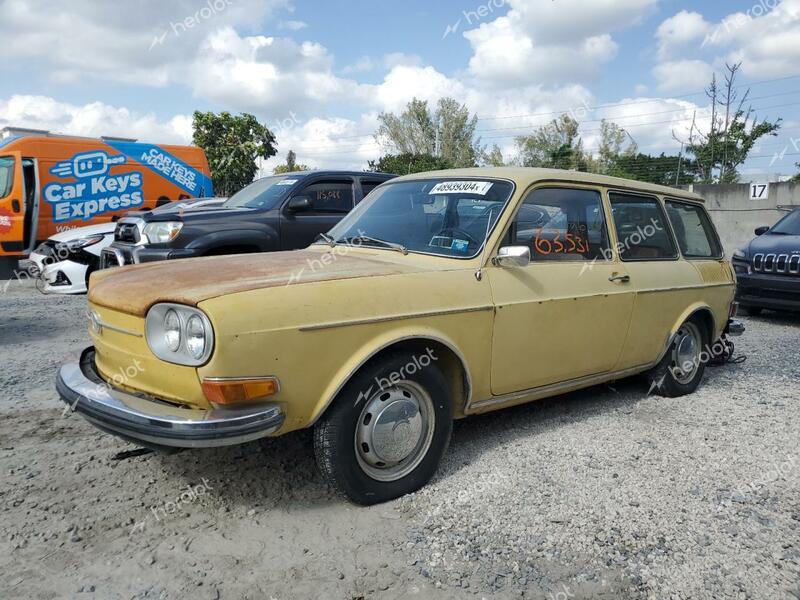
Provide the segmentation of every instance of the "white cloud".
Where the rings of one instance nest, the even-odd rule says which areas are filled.
[[[711,26],[700,13],[683,10],[661,23],[657,30],[656,35],[659,43],[658,48],[658,55],[659,59],[667,61],[675,58],[676,53],[692,42],[698,41],[708,36]]]
[[[209,4],[188,0],[141,0],[137,2],[79,2],[65,3],[52,0],[4,0],[0,5],[0,37],[5,40],[4,62],[14,57],[57,81],[74,83],[96,81],[163,86],[178,80],[203,38],[216,28],[232,25],[250,26],[262,22],[277,9],[287,5],[288,0],[212,0]]]
[[[479,80],[501,86],[523,85],[533,83],[559,83],[580,81],[597,75],[597,69],[616,55],[617,45],[609,33],[638,23],[655,5],[657,0],[597,0],[590,4],[580,0],[508,0],[512,8],[507,15],[463,33],[474,49],[469,65],[470,73]]]
[[[192,137],[192,117],[188,115],[178,115],[166,121],[160,121],[151,113],[142,114],[123,108],[111,106],[100,102],[94,102],[80,106],[62,102],[46,96],[15,95],[6,100],[0,99],[0,128],[8,126],[19,126],[47,130],[59,133],[96,137],[103,136],[133,137],[154,142],[186,144],[190,142]]]
[[[191,81],[195,94],[238,109],[272,115],[286,113],[292,108],[301,108],[311,104],[331,102],[357,87],[355,83],[335,76],[331,71],[333,60],[324,47],[312,42],[298,43],[291,39],[260,36],[241,37],[233,28],[227,27],[215,32],[206,39],[192,67]]]
[[[376,65],[375,61],[370,56],[362,56],[355,62],[342,68],[342,73],[347,74],[371,71],[375,69]]]
[[[281,29],[293,31],[297,31],[308,27],[308,24],[303,21],[297,20],[286,20],[278,22],[278,28]]]
[[[642,152],[651,154],[663,151],[677,154],[680,144],[674,139],[673,134],[679,139],[687,140],[693,118],[702,131],[710,125],[710,117],[708,109],[687,101],[667,98],[634,97],[622,99],[613,106],[597,109],[592,118],[596,120],[607,119],[623,127],[633,138]],[[596,149],[599,139],[599,123],[595,120],[587,129],[591,132],[584,137],[588,149]]]
[[[747,76],[762,78],[780,77],[800,74],[800,0],[764,0],[764,2],[755,2],[751,8],[744,12],[733,13],[723,18],[721,22],[715,25],[704,41],[704,46],[728,53],[723,57],[729,62],[743,62],[742,71]]]
[[[663,92],[686,92],[704,89],[710,82],[714,71],[711,65],[699,60],[683,60],[679,61],[665,62],[659,64],[654,68],[653,73],[657,81],[658,89]]]
[[[407,66],[418,67],[423,65],[423,60],[419,55],[400,52],[396,52],[385,55],[383,59],[383,64],[387,69],[391,69],[396,66]]]
[[[297,154],[297,162],[313,168],[334,168],[359,170],[365,167],[369,160],[377,158],[382,153],[371,135],[377,127],[377,119],[375,114],[365,114],[358,121],[342,118],[314,118],[293,128],[287,128],[278,132],[277,139],[279,154],[265,163],[263,167],[265,174],[271,173],[275,166],[284,162],[286,154],[291,149]]]

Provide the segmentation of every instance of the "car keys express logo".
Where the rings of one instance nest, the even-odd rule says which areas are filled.
[[[69,160],[59,162],[50,169],[50,173],[60,178],[75,178],[75,182],[57,182],[48,184],[44,189],[44,198],[53,205],[54,221],[59,222],[81,219],[88,220],[99,214],[140,206],[144,200],[142,188],[143,178],[141,172],[135,171],[113,175],[108,174],[112,166],[125,164],[128,160],[124,155],[110,156],[104,150],[77,154]]]

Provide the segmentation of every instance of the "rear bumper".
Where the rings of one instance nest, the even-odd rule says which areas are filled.
[[[737,274],[737,288],[736,301],[745,306],[759,307],[777,310],[800,311],[800,275],[783,275]]]
[[[179,448],[198,448],[236,445],[271,435],[281,427],[286,416],[278,404],[265,404],[244,409],[215,409],[209,410],[180,408],[157,399],[129,393],[111,386],[101,379],[96,371],[93,348],[86,348],[79,362],[64,364],[58,373],[56,386],[63,402],[101,430],[136,444],[160,450],[173,450]]]
[[[724,332],[727,335],[731,337],[738,337],[743,335],[746,329],[744,323],[738,320],[734,319],[729,319]]]

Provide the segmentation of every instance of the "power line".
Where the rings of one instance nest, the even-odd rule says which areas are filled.
[[[510,118],[522,118],[536,116],[545,116],[570,112],[570,110],[563,110],[546,113],[536,113],[524,115],[493,116],[487,117],[479,117],[478,121],[493,120],[498,120]],[[579,107],[589,110],[596,110],[600,108],[606,108],[632,105],[656,101],[660,99],[646,99],[626,102],[602,104],[592,107],[583,106]],[[733,87],[735,89],[768,83],[790,80],[800,78],[800,75],[764,80],[737,85]],[[701,91],[680,95],[671,96],[666,100],[690,97],[705,94],[705,90]]]
[[[671,119],[664,121],[628,124],[622,124],[623,129],[628,128],[641,127],[662,124],[688,122],[694,118],[688,116],[680,119]],[[675,112],[683,112],[690,109],[683,108],[665,111],[659,111],[634,115],[625,115],[615,118],[613,122],[619,124],[618,120],[638,118]],[[477,130],[476,134],[484,132],[537,128],[541,125],[522,125],[513,127]],[[773,106],[753,108],[754,111],[763,111],[800,105],[800,103],[789,103]],[[330,139],[334,143],[340,140],[373,137],[374,133],[355,136],[341,136]],[[758,97],[752,100],[766,99],[792,94],[800,94],[800,90]],[[521,136],[523,132],[513,134],[496,136],[482,136],[481,139],[502,139]],[[311,149],[328,147],[327,145],[305,146],[302,142],[294,146],[307,153]],[[579,132],[582,134],[602,132],[600,128],[594,129],[584,129]],[[601,122],[605,119],[583,120],[581,123],[588,123]],[[370,145],[379,145],[375,140],[363,143]]]
[[[589,111],[593,111],[598,109],[660,102],[703,94],[705,91],[673,96],[666,98],[652,98],[626,102],[602,104],[595,106],[589,106],[581,105],[576,108]],[[559,115],[576,111],[574,106],[570,108],[547,112],[500,116],[478,117],[477,121],[497,120]],[[769,83],[798,79],[800,75],[780,78],[762,80],[734,86],[734,89]],[[339,136],[333,139],[338,140],[373,137],[374,134],[358,134],[360,135]],[[771,95],[758,97],[750,100],[765,99],[799,92],[785,92]],[[673,111],[663,111],[659,113],[645,113],[641,116],[655,114],[663,114],[667,112],[678,112],[692,109],[684,107]],[[618,118],[629,118],[637,115],[630,115],[626,117],[622,116]],[[498,129],[487,129],[476,131],[492,131]],[[593,122],[598,120],[584,122]]]

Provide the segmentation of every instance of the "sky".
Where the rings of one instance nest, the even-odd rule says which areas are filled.
[[[464,0],[391,2],[384,0],[133,0],[121,1],[0,0],[0,39],[5,40],[0,72],[0,126],[30,127],[71,134],[131,137],[155,143],[190,143],[192,112],[198,110],[252,112],[276,134],[279,154],[263,167],[270,171],[292,148],[301,162],[313,168],[363,168],[386,151],[373,138],[381,111],[400,112],[413,96],[434,103],[442,96],[454,96],[479,117],[478,129],[483,145],[498,145],[507,157],[514,155],[514,137],[531,132],[563,112],[579,120],[586,149],[596,150],[601,118],[621,124],[643,152],[677,154],[694,117],[701,126],[709,123],[709,103],[703,92],[714,72],[723,77],[726,63],[742,62],[739,94],[750,88],[751,103],[759,119],[784,119],[780,135],[760,141],[742,172],[745,180],[767,174],[795,174],[800,156],[800,0]]]

